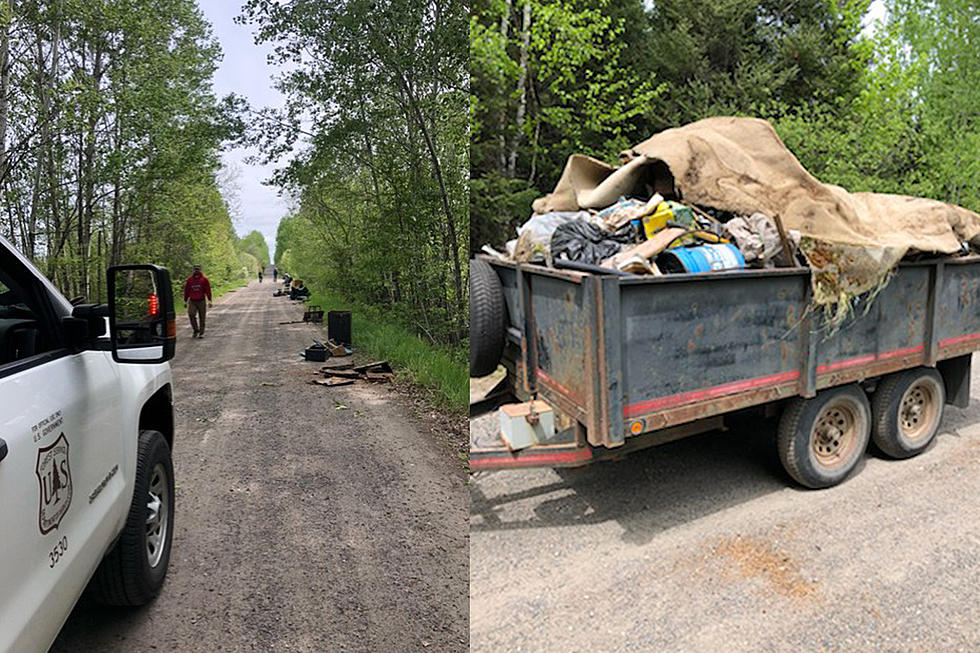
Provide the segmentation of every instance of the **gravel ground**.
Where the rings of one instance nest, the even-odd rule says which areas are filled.
[[[271,295],[274,285],[254,283],[226,297],[209,313],[206,338],[192,341],[183,317],[174,369],[177,434],[174,454],[177,489],[174,548],[168,579],[160,596],[149,606],[135,610],[105,609],[82,598],[52,649],[56,651],[464,651],[468,645],[466,479],[452,450],[412,415],[406,401],[387,387],[364,384],[329,389],[308,384],[317,365],[301,360],[297,355],[318,332],[311,324],[278,325],[302,316],[301,306]]]
[[[850,481],[822,492],[799,489],[782,471],[769,442],[775,431],[774,421],[756,421],[625,456],[622,460],[573,470],[512,470],[479,475],[471,484],[470,613],[471,651],[848,651],[980,651],[980,362],[974,361],[974,406],[965,410],[948,407],[937,441],[918,458],[892,462],[870,452]],[[492,420],[480,418],[471,429],[493,429]]]

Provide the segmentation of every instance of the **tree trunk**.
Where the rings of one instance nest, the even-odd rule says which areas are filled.
[[[86,128],[84,151],[84,169],[80,171],[80,178],[83,183],[77,226],[77,241],[79,261],[79,293],[88,296],[90,292],[90,242],[95,210],[95,170],[96,148],[96,128],[100,111],[95,107],[91,107]],[[103,53],[101,44],[97,44],[95,48],[91,83],[96,95],[100,92],[103,73]]]
[[[7,149],[6,150],[8,122],[8,101],[10,82],[10,23],[6,22],[0,33],[0,185],[5,179],[8,172]],[[6,5],[6,13],[12,16],[13,10],[13,1],[0,2],[0,7]],[[13,214],[11,217],[11,237],[14,233]]]
[[[527,88],[528,54],[530,38],[531,18],[531,0],[524,0],[523,12],[522,35],[519,64],[519,70],[517,88],[519,99],[516,117],[516,127],[514,137],[510,145],[507,164],[507,177],[513,179],[516,174],[516,167],[517,151],[522,138],[527,104]]]
[[[499,130],[498,141],[498,165],[500,173],[505,174],[507,167],[507,144],[506,140],[507,126],[506,104],[505,102],[498,113]],[[507,47],[509,35],[509,26],[512,0],[505,0],[504,12],[501,17],[500,26],[500,31],[505,51]]]
[[[458,239],[452,210],[450,206],[441,164],[434,142],[429,132],[428,127],[414,97],[413,91],[404,74],[399,71],[397,77],[401,84],[410,108],[416,119],[419,130],[423,138],[440,191],[440,197],[443,210],[446,220],[447,233],[452,253],[456,307],[458,311],[464,310],[463,301],[462,272],[459,257]]]

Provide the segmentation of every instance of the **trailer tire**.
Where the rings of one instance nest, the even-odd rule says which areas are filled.
[[[470,259],[470,377],[481,377],[489,375],[496,369],[502,355],[505,342],[506,324],[506,307],[499,277],[490,265],[482,259]]]
[[[872,437],[877,447],[891,458],[902,459],[917,455],[927,448],[936,436],[942,419],[945,400],[945,386],[941,375],[937,370],[929,368],[916,368],[884,377],[877,387],[872,400],[873,429]]]
[[[777,448],[782,465],[789,475],[800,484],[811,489],[825,488],[839,484],[853,471],[867,449],[871,428],[871,409],[867,396],[858,385],[848,385],[822,391],[810,399],[799,397],[790,400],[781,417],[777,434]]]

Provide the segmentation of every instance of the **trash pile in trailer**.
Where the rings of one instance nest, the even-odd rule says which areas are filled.
[[[713,117],[659,133],[619,155],[622,165],[615,167],[583,155],[571,155],[553,192],[533,202],[534,215],[518,229],[518,238],[507,243],[506,255],[484,248],[488,253],[514,261],[617,274],[657,275],[679,273],[709,273],[734,269],[806,266],[812,271],[813,303],[826,309],[829,320],[838,324],[849,314],[859,296],[881,290],[897,263],[907,257],[963,255],[980,246],[980,215],[968,209],[930,199],[871,193],[851,193],[837,186],[822,183],[807,172],[764,119]]]

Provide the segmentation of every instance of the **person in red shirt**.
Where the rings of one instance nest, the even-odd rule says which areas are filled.
[[[212,305],[212,295],[209,281],[202,273],[200,265],[194,265],[192,275],[186,280],[184,288],[184,300],[187,306],[188,315],[193,331],[193,338],[202,338],[205,330],[206,314],[206,308]]]

